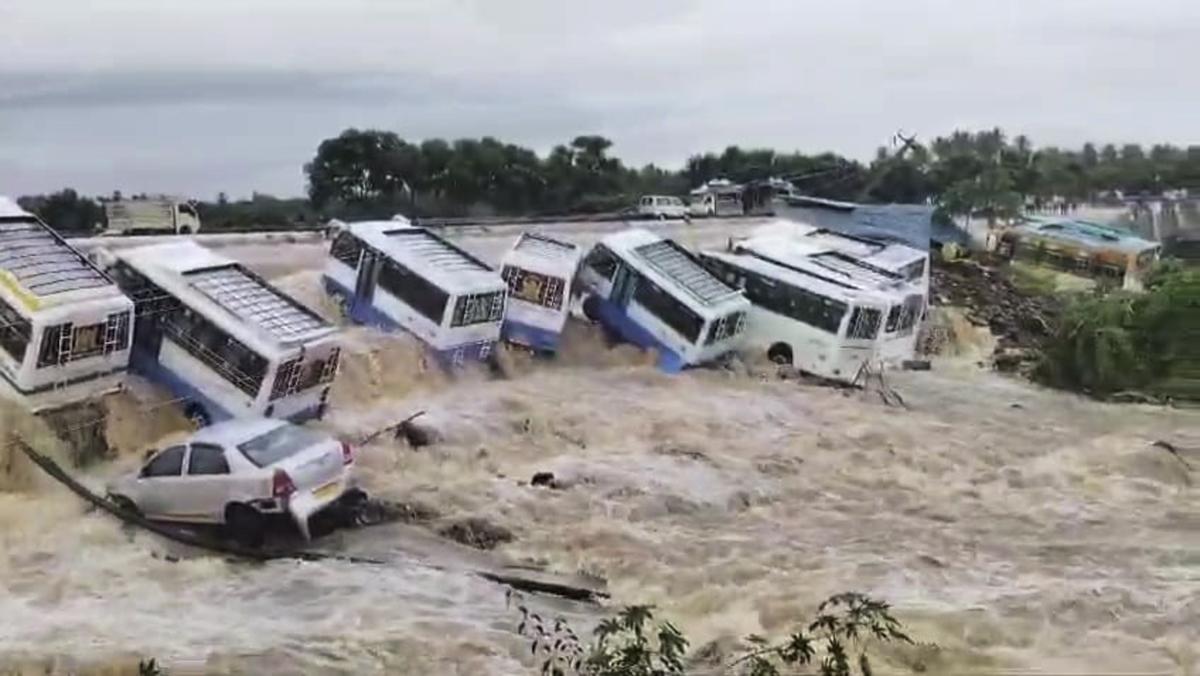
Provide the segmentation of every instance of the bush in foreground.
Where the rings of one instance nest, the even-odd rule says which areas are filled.
[[[686,673],[688,642],[680,630],[668,621],[655,623],[652,606],[630,606],[596,625],[594,642],[585,646],[563,618],[549,623],[518,601],[521,618],[517,628],[518,633],[530,640],[531,654],[538,659],[543,676],[672,676]],[[888,604],[857,593],[846,593],[831,597],[820,605],[815,619],[782,640],[773,642],[761,636],[748,636],[745,641],[748,647],[742,654],[714,671],[732,676],[776,676],[799,667],[815,666],[821,676],[869,676],[873,673],[867,651],[868,643],[912,642],[899,621],[892,616]]]

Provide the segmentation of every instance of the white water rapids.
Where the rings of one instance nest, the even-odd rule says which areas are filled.
[[[1094,402],[981,371],[965,356],[936,361],[932,372],[888,375],[910,410],[888,407],[869,393],[848,394],[777,379],[766,368],[662,375],[631,348],[608,349],[591,331],[574,326],[570,346],[556,363],[512,359],[507,380],[470,373],[454,379],[421,369],[419,349],[408,339],[353,327],[328,426],[351,438],[421,410],[444,439],[419,451],[385,440],[361,449],[360,468],[368,488],[383,497],[424,502],[447,519],[477,515],[508,528],[517,536],[496,555],[566,573],[606,577],[614,604],[653,603],[699,646],[752,633],[782,635],[830,594],[855,589],[889,601],[922,645],[881,655],[888,671],[937,673],[1194,674],[1200,661],[1200,414]],[[140,656],[155,656],[173,673],[521,674],[531,666],[502,587],[467,574],[452,562],[465,554],[414,526],[386,526],[338,534],[316,545],[394,560],[382,567],[337,562],[248,564],[180,551],[147,534],[131,534],[9,456],[1,457],[6,483],[0,485],[0,668],[23,673],[127,673]],[[321,244],[238,245],[224,250],[280,280],[281,285],[325,312],[318,285]],[[118,461],[81,473],[93,485],[136,462],[137,451],[180,425],[168,408],[142,415],[126,396],[110,402],[109,437],[122,453]],[[492,261],[508,247],[515,230],[461,232],[463,245]],[[678,226],[685,244],[719,244],[732,233],[727,226]],[[538,471],[550,471],[566,485],[560,491],[526,485]],[[537,600],[547,613],[593,614],[581,606]],[[1161,438],[1182,449],[1183,461],[1151,443]]]

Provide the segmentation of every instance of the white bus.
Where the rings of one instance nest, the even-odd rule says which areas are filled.
[[[488,361],[499,338],[504,314],[507,286],[498,273],[485,263],[428,230],[397,220],[346,223],[332,242],[324,276],[326,291],[345,300],[348,316],[358,323],[408,331],[424,342],[445,366],[458,366],[470,361]]]
[[[6,392],[35,412],[65,406],[120,388],[129,362],[132,304],[112,280],[41,221],[10,200],[0,197],[0,382]]]
[[[706,251],[701,256],[708,268],[727,283],[743,290],[753,305],[745,340],[746,348],[766,354],[773,362],[790,364],[803,371],[834,380],[853,382],[865,366],[873,366],[878,360],[877,344],[891,297],[886,294],[817,270],[801,261],[784,261],[746,248],[724,252]]]
[[[751,306],[742,293],[709,273],[696,257],[674,241],[643,229],[630,229],[604,237],[584,259],[579,278],[590,294],[584,304],[585,314],[625,341],[659,352],[659,367],[669,372],[711,361],[739,348]]]
[[[893,366],[914,357],[919,326],[927,311],[930,281],[929,252],[900,243],[841,233],[789,221],[779,221],[754,230],[748,238],[736,242],[736,246],[786,260],[804,259],[818,267],[817,272],[830,275],[863,289],[874,288],[890,298],[882,332],[879,338],[879,357],[886,365]]]
[[[552,352],[557,350],[560,337],[566,322],[572,297],[572,286],[584,251],[580,246],[535,233],[522,233],[513,247],[502,260],[501,275],[509,287],[502,333],[506,341],[541,351]]]
[[[228,419],[261,416],[300,421],[321,417],[325,411],[331,386],[338,369],[340,350],[337,329],[244,267],[193,242],[185,241],[120,250],[111,255],[110,273],[134,303],[135,319],[131,369],[168,389],[183,402],[184,412],[199,426]]]

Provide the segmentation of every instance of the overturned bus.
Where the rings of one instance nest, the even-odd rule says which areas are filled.
[[[1000,257],[1024,261],[1074,275],[1122,286],[1127,289],[1140,289],[1146,275],[1160,256],[1161,244],[1143,239],[1122,229],[1081,220],[1045,218],[1027,218],[1024,222],[1006,229],[989,241],[989,247]]]

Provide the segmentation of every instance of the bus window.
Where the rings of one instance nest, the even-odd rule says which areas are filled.
[[[611,280],[614,276],[619,263],[618,259],[604,246],[597,245],[586,258],[584,264],[586,265],[605,278]]]
[[[695,343],[699,337],[704,323],[703,319],[679,301],[661,289],[647,278],[643,277],[638,282],[633,299],[640,305],[690,342]]]
[[[19,363],[23,361],[30,340],[31,326],[29,321],[22,316],[2,299],[0,299],[0,347]]]
[[[454,309],[451,326],[456,327],[472,325],[492,321],[500,321],[503,315],[503,292],[492,292],[491,293],[473,294],[458,297]]]
[[[392,260],[385,259],[380,269],[378,283],[380,288],[409,306],[432,321],[440,325],[444,315],[449,296],[446,292]]]
[[[508,283],[509,295],[515,299],[557,310],[562,308],[564,281],[556,277],[544,275],[512,266],[504,266],[501,277]]]
[[[872,340],[876,338],[878,334],[882,313],[878,309],[863,307],[856,307],[851,316],[847,333],[847,339],[863,339]]]
[[[359,261],[360,255],[364,247],[361,241],[352,234],[344,231],[338,234],[331,246],[331,256],[343,263],[352,268],[357,268]]]

